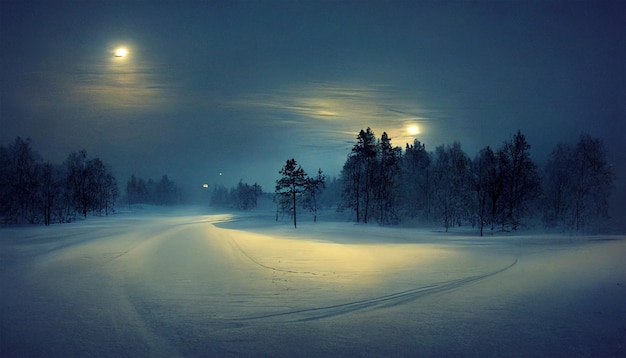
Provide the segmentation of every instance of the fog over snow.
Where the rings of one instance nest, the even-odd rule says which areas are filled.
[[[626,243],[624,236],[579,237],[538,234],[504,234],[480,238],[462,231],[447,233],[423,229],[389,228],[343,222],[302,222],[297,230],[284,222],[273,222],[272,212],[261,211],[245,214],[207,214],[204,208],[170,210],[146,208],[63,225],[2,228],[0,243],[0,356],[372,356],[622,356],[626,342]]]

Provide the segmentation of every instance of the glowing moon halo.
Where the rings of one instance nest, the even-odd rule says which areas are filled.
[[[407,127],[407,132],[412,135],[415,135],[420,133],[419,127],[416,125],[411,125]]]
[[[126,48],[119,48],[115,50],[115,57],[124,57],[126,56],[128,52]]]

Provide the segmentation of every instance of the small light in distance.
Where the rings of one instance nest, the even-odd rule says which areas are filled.
[[[205,184],[202,185],[203,188],[208,188],[209,186],[209,185],[205,183]]]
[[[222,172],[219,172],[219,176],[222,176]]]

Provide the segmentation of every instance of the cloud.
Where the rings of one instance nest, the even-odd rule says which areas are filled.
[[[404,141],[412,142],[414,136],[407,132],[407,128],[412,125],[421,126],[421,133],[427,132],[427,128],[435,122],[439,113],[420,106],[414,93],[394,86],[375,84],[349,84],[334,82],[313,82],[279,88],[259,93],[251,93],[232,100],[230,104],[233,108],[240,107],[259,113],[267,120],[274,120],[284,125],[292,125],[296,124],[310,135],[311,131],[318,131],[321,137],[327,140],[342,141],[353,139],[360,129],[371,127],[379,137],[385,130],[397,145],[402,145]]]
[[[133,63],[129,61],[123,64],[110,61],[95,61],[91,64],[87,61],[71,64],[61,64],[51,61],[41,65],[38,71],[33,71],[22,74],[16,86],[15,97],[22,107],[41,112],[64,109],[73,112],[77,111],[83,114],[95,113],[133,111],[142,110],[149,111],[170,106],[177,101],[178,83],[167,76],[163,68],[145,63]]]

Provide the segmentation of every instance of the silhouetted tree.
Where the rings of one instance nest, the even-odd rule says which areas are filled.
[[[609,198],[615,176],[612,167],[608,165],[605,150],[601,141],[583,133],[577,145],[573,148],[565,144],[559,144],[551,153],[545,168],[546,206],[544,219],[551,226],[561,225],[565,229],[582,232],[590,228],[599,230],[603,222],[608,216],[608,206]]]
[[[44,225],[48,226],[52,223],[53,213],[57,215],[59,221],[62,221],[63,209],[62,190],[63,192],[63,178],[62,169],[49,162],[40,165],[39,179],[40,187],[39,193],[40,197],[39,198],[43,213]]]
[[[338,209],[340,204],[343,190],[341,181],[336,177],[332,177],[330,178],[326,178],[324,190],[320,194],[320,208],[327,208],[334,207]]]
[[[256,208],[258,203],[258,197],[262,194],[262,190],[261,186],[256,183],[251,185],[240,180],[238,184],[236,189],[233,190],[233,195],[236,208],[240,210],[250,210]]]
[[[400,147],[393,147],[390,138],[384,131],[377,147],[377,169],[374,173],[374,178],[373,183],[375,195],[377,211],[377,217],[379,224],[383,225],[391,223],[398,223],[397,208],[396,210],[398,189],[400,177],[400,163],[402,155]]]
[[[25,222],[36,223],[42,221],[44,225],[49,225],[55,220],[66,222],[79,211],[85,218],[89,212],[102,209],[106,211],[113,206],[117,193],[114,177],[99,158],[89,160],[85,151],[74,152],[69,155],[63,166],[58,166],[48,162],[43,162],[38,153],[33,150],[29,141],[17,137],[15,142],[6,147],[0,145],[0,217],[6,222]]]
[[[575,188],[574,168],[576,167],[576,158],[575,149],[567,144],[559,143],[548,156],[548,160],[544,168],[544,222],[549,227],[563,226],[563,229],[573,229],[572,213],[574,203],[572,199]]]
[[[340,182],[342,187],[341,194],[341,201],[338,206],[338,210],[341,211],[347,208],[349,209],[353,209],[356,217],[356,222],[360,222],[361,216],[361,195],[363,183],[362,177],[364,176],[358,157],[350,154],[343,166],[340,176]]]
[[[412,219],[420,216],[427,221],[430,219],[432,192],[430,176],[431,155],[425,150],[425,145],[416,139],[412,145],[407,144],[402,159],[401,167],[402,173],[402,199],[404,211],[404,215]]]
[[[169,179],[167,175],[163,175],[160,181],[155,185],[153,195],[154,199],[154,203],[158,205],[172,205],[180,203],[179,197],[180,198],[178,189],[174,182]]]
[[[363,199],[362,205],[360,205],[363,209],[363,222],[367,223],[371,204],[371,200],[374,195],[374,189],[373,184],[377,150],[376,140],[373,131],[368,127],[365,131],[361,130],[357,136],[357,142],[352,150],[352,154],[355,158],[357,167],[361,172],[360,177],[362,181],[361,185],[357,186],[362,189],[359,197]]]
[[[89,159],[85,150],[81,150],[70,153],[65,163],[66,170],[65,177],[65,199],[69,216],[72,210],[76,210],[81,213],[83,217],[87,217],[88,212],[96,212],[100,213],[104,210],[107,215],[118,195],[118,190],[115,178],[99,157]]]
[[[66,161],[66,181],[67,189],[70,194],[71,206],[73,206],[86,218],[88,210],[93,201],[93,193],[90,189],[90,181],[91,177],[88,165],[87,154],[85,150],[83,150],[76,152],[72,152],[68,157]]]
[[[377,169],[376,167],[378,148],[374,134],[368,126],[367,130],[361,130],[357,136],[357,142],[352,149],[344,165],[341,176],[341,180],[344,186],[341,208],[350,208],[354,210],[356,215],[356,221],[367,223],[372,204],[372,200],[376,194],[374,182]]]
[[[501,163],[503,170],[503,205],[504,219],[501,225],[510,224],[513,230],[517,230],[521,220],[527,214],[531,203],[538,198],[541,192],[541,186],[540,179],[536,166],[530,157],[530,146],[527,142],[524,135],[519,131],[510,140],[505,142],[500,152]]]
[[[478,154],[473,163],[473,183],[476,194],[476,205],[475,209],[481,236],[483,236],[483,229],[486,224],[491,224],[491,230],[493,231],[497,216],[498,202],[503,190],[503,179],[501,173],[497,156],[488,145]]]
[[[88,161],[88,167],[90,179],[89,190],[91,191],[92,201],[92,209],[101,215],[103,210],[106,216],[109,212],[113,207],[113,205],[118,195],[117,181],[102,161],[97,157]]]
[[[25,220],[33,224],[37,219],[38,213],[38,192],[39,188],[38,175],[40,159],[39,154],[32,149],[29,139],[24,140],[18,136],[15,141],[6,148],[2,150],[1,158],[2,166],[2,197],[3,203],[2,210],[6,220],[16,223]]]
[[[279,205],[285,205],[288,199],[290,203],[290,211],[293,217],[294,228],[297,227],[297,204],[300,197],[305,190],[307,182],[307,175],[301,167],[297,163],[294,158],[288,160],[283,168],[279,172],[282,176],[276,183],[276,188],[275,193],[283,200],[279,200]]]
[[[608,218],[609,197],[613,186],[613,182],[615,175],[612,168],[607,163],[605,150],[601,141],[592,137],[587,134],[582,134],[576,148],[575,199],[575,205],[574,218],[576,231],[580,232],[593,225],[600,225],[603,219]]]
[[[211,206],[216,207],[226,208],[231,205],[231,201],[229,197],[229,191],[225,186],[221,185],[216,185],[218,186],[214,186],[212,192],[211,191],[210,204]]]
[[[308,210],[313,213],[314,217],[314,222],[318,221],[317,220],[317,213],[320,208],[320,202],[319,198],[322,191],[325,187],[326,179],[325,175],[322,172],[321,168],[317,171],[317,176],[313,178],[310,177],[306,178],[305,189],[305,195],[303,205]]]
[[[144,179],[136,177],[133,173],[127,183],[126,188],[126,196],[129,204],[135,204],[139,203],[159,205],[174,205],[180,203],[181,199],[181,193],[179,188],[174,181],[170,180],[167,175],[163,175],[157,183],[151,178],[146,181]]]
[[[445,230],[456,224],[460,225],[461,221],[464,217],[468,217],[471,198],[471,162],[465,153],[461,149],[460,143],[454,142],[452,146],[440,146],[436,148],[435,152],[433,168],[434,203],[433,207],[435,212],[436,217],[442,220]]]
[[[126,198],[129,205],[135,204],[139,202],[138,185],[137,179],[133,173],[128,181],[126,187]]]

